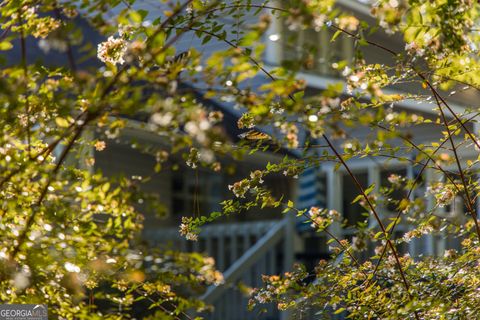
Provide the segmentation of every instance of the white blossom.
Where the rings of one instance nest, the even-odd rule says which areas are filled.
[[[101,61],[105,63],[117,64],[122,64],[125,62],[124,57],[127,50],[127,45],[125,40],[121,38],[115,38],[111,36],[106,40],[108,41],[103,42],[98,45],[97,56]]]
[[[70,262],[66,262],[64,265],[65,269],[69,272],[78,273],[80,272],[80,267],[79,267],[76,265]]]

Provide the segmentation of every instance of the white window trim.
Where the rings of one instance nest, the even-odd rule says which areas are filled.
[[[277,66],[282,56],[282,50],[281,41],[273,41],[269,40],[269,36],[273,34],[277,34],[281,36],[282,29],[279,19],[273,18],[268,30],[267,29],[265,41],[266,42],[265,55],[265,68],[269,73]],[[327,85],[333,83],[344,82],[344,80],[338,78],[326,76],[304,73],[306,72],[297,72],[297,78],[305,80],[307,84],[307,86],[319,89],[326,89]],[[406,109],[433,114],[436,114],[432,109],[432,105],[427,102],[422,101],[418,101],[414,99],[407,99],[396,104],[396,105]],[[370,15],[368,7],[355,1],[347,0],[339,0],[339,3],[344,6],[353,10]],[[465,110],[466,106],[451,102],[449,102],[449,105],[456,114],[462,114]],[[406,95],[406,92],[390,89],[383,89],[384,93],[389,95],[394,94]],[[344,88],[344,94],[349,94]],[[370,98],[367,94],[366,99]],[[271,13],[271,10],[267,10]]]
[[[342,177],[347,171],[344,167],[334,170],[334,165],[330,164],[321,167],[321,169],[326,175],[327,204],[327,208],[336,210],[343,214],[342,212],[343,194]],[[380,186],[381,178],[381,168],[378,162],[373,162],[372,160],[358,159],[360,160],[349,163],[349,167],[354,175],[357,172],[368,172],[368,184],[370,185],[375,182],[377,192]],[[345,238],[352,235],[354,231],[342,228],[339,222],[335,222],[329,227],[329,231],[337,238]],[[409,174],[409,166],[404,163],[391,161],[386,168],[397,169],[405,168],[407,172],[407,177]],[[401,223],[396,227],[396,231],[406,232],[409,228],[408,224]],[[378,224],[371,214],[368,219],[369,227]],[[415,247],[413,247],[413,242],[407,244],[407,249],[411,254],[415,254]],[[378,211],[377,211],[381,218],[387,213],[381,206],[377,206]],[[368,186],[362,186],[366,188]]]

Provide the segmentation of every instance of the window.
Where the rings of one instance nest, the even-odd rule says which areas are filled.
[[[402,182],[399,186],[394,186],[393,190],[384,194],[385,197],[384,202],[384,208],[387,212],[392,213],[396,213],[399,202],[403,199],[407,197],[408,191],[403,189],[404,185]],[[395,169],[390,169],[382,170],[380,174],[380,178],[381,190],[382,192],[393,187],[390,181],[394,176],[398,176],[402,178],[407,178],[407,171],[405,168]]]
[[[288,180],[287,180],[283,174],[270,174],[265,177],[264,178],[265,181],[264,186],[265,186],[271,191],[273,196],[277,198],[288,195],[290,193],[291,187]]]
[[[195,216],[200,214],[205,215],[215,211],[221,211],[222,207],[220,203],[226,199],[234,198],[233,193],[228,189],[228,185],[236,182],[248,176],[255,168],[245,165],[238,165],[234,173],[219,172],[205,171],[198,169],[197,171],[185,168],[172,172],[171,185],[171,214],[179,219],[182,216]],[[271,174],[264,178],[265,181],[263,186],[271,190],[274,197],[288,196],[291,191],[290,180],[281,174]],[[262,215],[259,215],[259,208],[255,208],[240,215],[236,215],[231,219],[236,220],[269,219],[278,218],[281,208],[266,208],[261,210]]]
[[[355,199],[360,193],[354,181],[347,172],[342,175],[342,192],[343,196],[342,207],[342,212],[344,217],[347,221],[347,226],[355,226],[357,223],[366,221],[366,210],[360,205],[359,201],[352,203]],[[365,188],[368,186],[368,172],[358,172],[354,174],[359,183]]]
[[[313,234],[306,234],[302,235],[303,245],[304,247],[301,253],[296,253],[296,259],[300,261],[309,271],[313,271],[318,264],[319,260],[322,259],[326,260],[330,259],[330,254],[328,250],[327,238],[323,235],[317,233]]]
[[[293,31],[289,30],[286,26],[283,26],[283,37],[281,45],[281,60],[287,62],[290,60],[304,61],[304,65],[300,68],[304,71],[324,75],[334,76],[338,75],[339,71],[332,68],[332,64],[343,60],[347,61],[351,61],[353,57],[354,47],[353,39],[341,34],[333,43],[331,40],[334,34],[334,30],[328,29],[323,29],[318,32],[312,29]]]
[[[220,210],[219,202],[223,200],[223,192],[226,188],[222,188],[223,184],[222,175],[202,171],[180,170],[175,172],[172,177],[172,214],[176,216],[191,215],[195,213],[199,213],[203,215],[208,214],[211,212]]]
[[[464,214],[469,213],[469,208],[466,201],[466,197],[464,192],[461,192],[456,195],[451,203],[445,206],[445,212],[453,218],[454,217],[459,217],[463,215]],[[473,209],[475,209],[476,208],[476,204],[474,202]]]
[[[469,207],[467,204],[467,197],[465,191],[461,190],[463,191],[458,192],[455,197],[451,203],[445,206],[445,212],[451,215],[451,217],[459,217],[465,214],[469,213]],[[461,188],[463,187],[463,183],[459,172],[454,172],[456,173],[450,174],[451,179]],[[470,188],[470,195],[469,193],[470,198],[473,202],[473,209],[475,210],[477,207],[477,200],[476,198],[472,200],[473,196]],[[444,182],[450,184],[451,180],[444,176],[443,179]],[[473,178],[465,177],[468,186],[470,184],[469,181]],[[472,179],[476,179],[475,177]]]

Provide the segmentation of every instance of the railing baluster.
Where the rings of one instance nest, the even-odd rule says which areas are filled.
[[[227,306],[226,311],[227,318],[230,318],[237,317],[237,313],[236,308],[240,307],[235,303],[236,291],[236,289],[235,284],[232,284],[232,287],[228,292],[226,296]]]
[[[224,296],[222,300],[222,312],[220,314],[222,318],[223,319],[227,319],[227,301]]]
[[[222,306],[222,299],[220,299],[216,302],[215,307],[213,314],[213,318],[221,320]]]
[[[258,284],[256,285],[261,285],[262,283],[262,275],[266,275],[267,274],[266,269],[266,265],[267,261],[266,256],[265,254],[260,260],[258,264]]]
[[[252,245],[252,236],[251,231],[253,231],[252,229],[248,228],[243,228],[243,255]],[[249,287],[253,287],[252,269],[254,268],[253,264],[251,267],[247,268],[244,273],[243,280],[245,285]],[[245,319],[249,319],[247,318],[251,317],[251,313],[246,309],[248,308],[244,308],[243,313],[244,320]],[[242,299],[242,306],[247,304],[248,303],[248,299]]]
[[[229,233],[230,235],[231,240],[230,241],[230,264],[234,264],[233,263],[238,257],[237,255],[238,251],[237,232],[238,232],[236,227],[231,228],[233,229],[231,233]]]
[[[212,234],[209,232],[206,236],[206,252],[208,256],[212,257],[214,255],[213,251],[212,242]]]
[[[251,246],[252,245],[251,240],[250,230],[246,228],[242,228],[243,234],[243,253],[245,253]],[[251,273],[250,271],[251,267],[247,269],[249,270],[245,270],[244,277],[244,281],[247,286],[251,286],[252,284]]]
[[[201,299],[216,306],[215,313],[207,315],[208,319],[230,320],[263,319],[267,316],[248,312],[246,308],[248,300],[238,288],[238,284],[241,280],[246,285],[251,287],[261,285],[261,274],[274,274],[283,270],[276,270],[280,262],[277,255],[279,247],[283,245],[286,234],[286,220],[272,222],[250,222],[235,224],[220,224],[206,226],[202,231],[197,242],[187,240],[179,235],[177,228],[149,233],[145,233],[145,237],[150,239],[155,246],[162,247],[172,245],[184,251],[196,251],[201,250],[216,260],[217,268],[225,273],[226,285],[217,287],[211,286]],[[267,306],[268,316],[278,315],[275,306]]]
[[[275,246],[273,246],[273,248],[268,251],[265,255],[265,259],[264,257],[265,263],[265,274],[270,275],[274,274],[274,269],[273,271],[274,263],[274,262],[272,258],[274,253],[274,250]],[[270,304],[267,306],[268,314],[271,315],[275,313],[275,309],[274,309],[272,304]]]
[[[218,262],[217,260],[219,270],[224,271],[225,269],[225,257],[226,253],[225,246],[225,239],[223,231],[223,229],[221,229],[218,235]]]
[[[276,247],[278,246],[273,246],[269,253],[269,268],[268,270],[269,274],[275,274],[277,273],[276,266],[276,256],[277,252]]]
[[[242,276],[241,281],[243,281],[243,284],[247,286],[250,286],[249,278],[249,274],[251,274],[248,271],[244,273],[243,278]],[[242,308],[242,317],[245,319],[247,319],[249,315],[249,310],[248,312],[247,308]],[[245,298],[242,296],[241,302],[241,306],[246,306],[247,300],[247,298]]]
[[[187,241],[183,236],[180,240],[179,238],[180,242],[180,245],[181,251],[186,252],[187,250]]]

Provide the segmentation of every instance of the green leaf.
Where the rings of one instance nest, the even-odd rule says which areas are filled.
[[[1,43],[0,41],[0,50],[3,51],[10,50],[13,46],[10,42],[6,41],[2,41]]]
[[[367,195],[371,193],[375,188],[375,183],[374,183],[371,185],[364,191],[365,195]]]
[[[143,9],[139,9],[137,12],[140,14],[142,21],[145,19],[149,12],[148,11]]]
[[[343,307],[342,307],[338,309],[333,313],[335,314],[339,314],[345,311],[346,309]]]
[[[334,42],[342,32],[341,30],[337,30],[332,37],[330,41],[330,42]]]
[[[294,92],[293,96],[295,100],[300,100],[302,99],[304,95],[304,91],[299,91],[295,93]]]
[[[65,119],[60,117],[56,117],[55,119],[56,125],[60,127],[65,128],[69,126],[69,122]]]
[[[359,201],[365,197],[361,194],[360,194],[358,195],[357,195],[353,201],[351,203],[353,204]]]
[[[212,36],[208,35],[204,37],[201,44],[203,45],[207,43],[211,40]]]
[[[387,226],[385,230],[388,232],[395,224],[396,226],[395,220],[391,222],[387,225]]]

